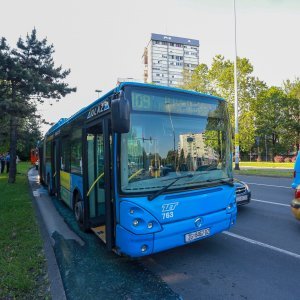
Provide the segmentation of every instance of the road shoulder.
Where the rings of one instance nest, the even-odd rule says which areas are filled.
[[[30,188],[30,193],[32,198],[32,202],[34,207],[37,220],[41,234],[43,242],[43,246],[46,259],[49,283],[50,283],[50,291],[52,299],[59,300],[65,300],[66,296],[61,276],[52,245],[51,237],[50,236],[43,218],[36,198],[39,196],[33,192],[37,190],[42,187],[37,181],[38,177],[37,172],[33,169],[29,169],[28,176]]]

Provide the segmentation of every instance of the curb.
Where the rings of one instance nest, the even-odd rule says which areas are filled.
[[[67,300],[62,280],[57,262],[55,255],[54,250],[52,246],[50,237],[46,228],[45,224],[33,193],[33,183],[29,181],[28,176],[29,172],[33,169],[30,169],[27,174],[27,178],[29,186],[30,193],[35,211],[37,221],[43,242],[43,247],[46,259],[47,268],[48,276],[50,284],[50,290],[51,296],[53,300]]]

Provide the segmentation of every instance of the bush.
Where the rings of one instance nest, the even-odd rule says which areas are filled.
[[[284,158],[285,157],[278,155],[274,157],[274,162],[281,163],[279,162],[284,162]]]

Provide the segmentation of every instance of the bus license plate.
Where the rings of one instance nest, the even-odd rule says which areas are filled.
[[[185,241],[186,243],[191,242],[193,241],[209,235],[210,233],[210,228],[206,228],[206,229],[201,230],[190,233],[185,235]]]

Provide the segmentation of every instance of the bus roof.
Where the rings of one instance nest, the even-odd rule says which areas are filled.
[[[108,97],[120,91],[123,87],[127,86],[144,87],[151,88],[168,91],[172,91],[184,93],[192,95],[198,95],[204,96],[211,99],[225,101],[223,98],[218,97],[208,94],[206,94],[198,92],[191,90],[186,90],[178,88],[172,87],[163,86],[152,84],[133,82],[122,82],[122,83],[99,98],[90,104],[80,110],[68,118],[62,118],[47,131],[46,136],[48,136],[59,130],[61,127],[69,123],[83,114],[89,111],[91,108],[105,100]]]

